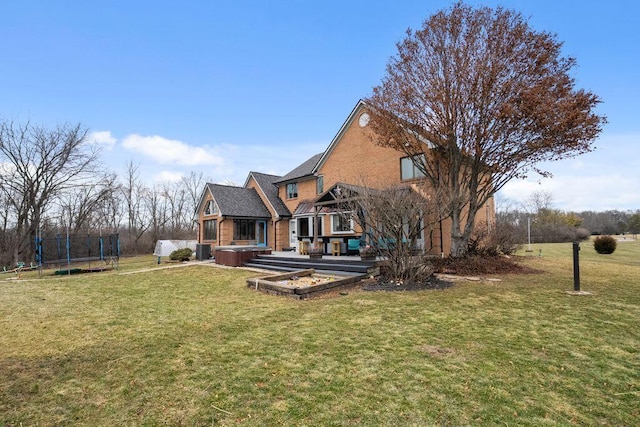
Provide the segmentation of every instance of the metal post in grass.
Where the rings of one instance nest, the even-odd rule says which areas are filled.
[[[574,284],[574,291],[580,291],[580,280],[579,257],[579,250],[580,252],[579,242],[575,241],[573,243],[573,262]]]

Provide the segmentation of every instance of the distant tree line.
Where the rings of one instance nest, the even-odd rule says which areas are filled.
[[[166,182],[149,185],[139,175],[139,166],[129,161],[122,176],[118,176],[101,164],[99,149],[88,140],[88,130],[78,125],[64,125],[51,129],[32,125],[0,121],[0,266],[15,265],[18,261],[29,262],[34,260],[36,235],[53,235],[59,233],[81,234],[86,233],[120,233],[122,254],[151,253],[157,239],[196,239],[197,228],[194,215],[205,180],[202,174],[191,173],[177,182]]]
[[[525,203],[518,205],[508,202],[499,207],[496,214],[496,220],[498,228],[508,228],[515,241],[527,244],[530,230],[531,243],[569,242],[576,240],[583,240],[592,235],[620,235],[624,234],[637,235],[640,231],[640,210],[631,211],[609,210],[600,212],[592,211],[583,211],[577,212],[560,210],[552,207],[552,195],[545,192],[536,192]]]

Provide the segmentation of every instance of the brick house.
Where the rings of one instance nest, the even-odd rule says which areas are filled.
[[[351,185],[365,185],[373,188],[399,184],[413,185],[420,182],[421,178],[411,159],[393,149],[376,145],[371,139],[375,137],[368,126],[369,119],[366,103],[359,101],[325,151],[315,155],[282,177],[255,172],[250,172],[243,187],[236,187],[213,184],[206,184],[197,211],[199,226],[198,242],[215,246],[234,244],[240,245],[251,244],[270,247],[275,250],[291,249],[297,250],[314,239],[314,217],[318,224],[316,233],[326,252],[330,252],[329,245],[331,241],[340,241],[343,254],[348,249],[347,242],[362,235],[362,231],[339,214],[338,210],[323,206],[318,202],[326,199],[328,191],[340,183]],[[419,244],[425,252],[437,255],[449,253],[450,247],[450,220],[441,220],[424,232]],[[486,207],[478,212],[477,223],[493,223],[496,212],[491,198]]]

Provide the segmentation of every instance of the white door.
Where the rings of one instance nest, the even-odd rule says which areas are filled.
[[[290,241],[289,246],[295,248],[295,252],[299,251],[298,250],[297,228],[295,219],[291,219],[289,223],[289,235]]]

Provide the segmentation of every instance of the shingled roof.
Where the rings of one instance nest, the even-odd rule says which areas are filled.
[[[220,215],[225,216],[252,218],[270,218],[271,214],[263,203],[255,189],[207,183],[207,186],[213,197],[220,211]]]
[[[249,177],[253,177],[272,206],[280,217],[290,217],[291,213],[287,207],[278,195],[278,188],[275,183],[283,178],[280,176],[273,175],[256,172],[250,172]]]
[[[285,175],[280,179],[275,182],[282,183],[288,181],[296,180],[304,177],[312,175],[315,167],[318,162],[322,157],[324,153],[320,153],[315,155]]]

